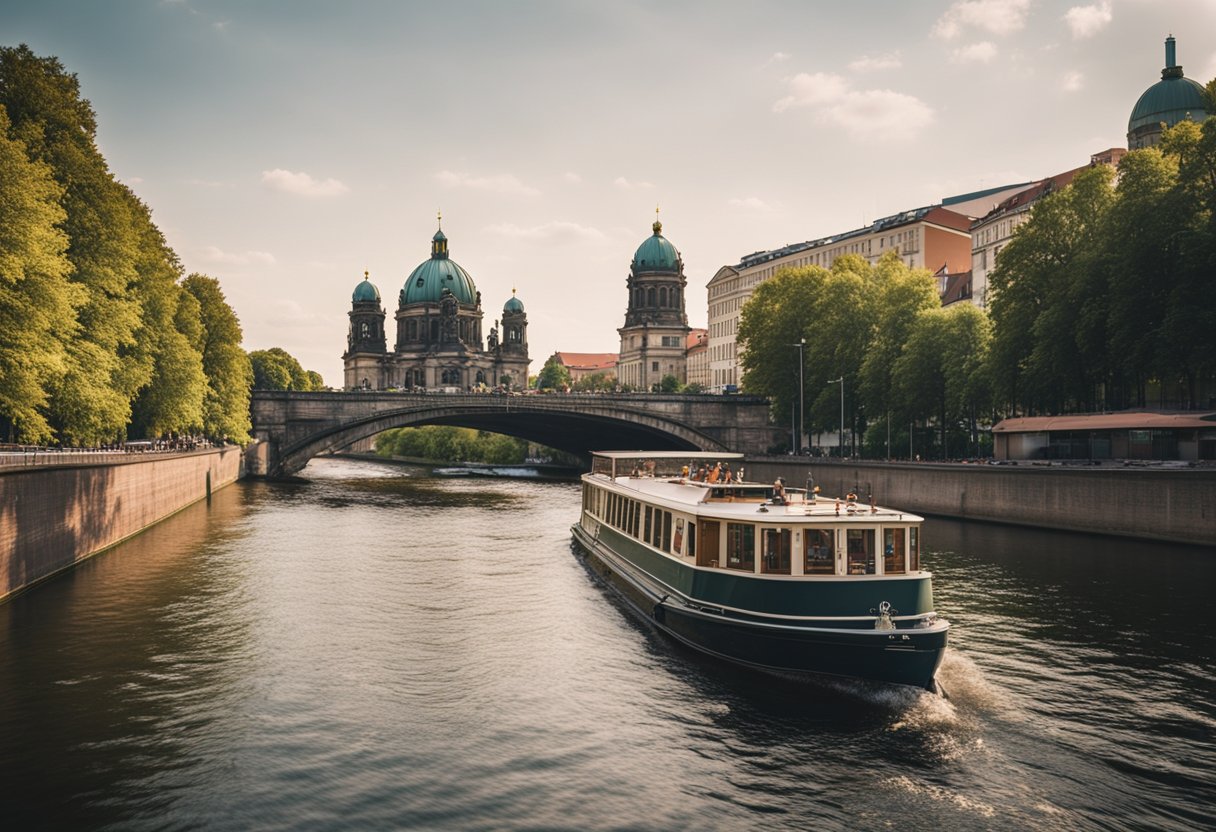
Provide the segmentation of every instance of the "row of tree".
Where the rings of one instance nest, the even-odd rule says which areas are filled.
[[[417,428],[402,428],[385,431],[376,437],[376,453],[388,457],[404,457],[428,460],[482,462],[494,464],[519,464],[525,461],[530,443],[525,440],[489,432],[450,426],[431,425]]]
[[[926,269],[911,269],[892,253],[873,265],[854,255],[838,258],[831,267],[788,268],[759,286],[742,310],[738,337],[746,390],[772,397],[775,415],[785,423],[799,423],[799,355],[807,432],[846,430],[863,437],[869,454],[880,455],[885,445],[911,455],[914,424],[934,424],[938,456],[981,453],[979,427],[1011,414],[1054,413],[1149,405],[1208,406],[1216,390],[1216,117],[1201,124],[1185,121],[1168,131],[1159,147],[1129,152],[1116,172],[1101,165],[1081,172],[1070,186],[1041,199],[1002,253],[992,278],[991,314],[968,303],[941,308],[934,279]]]
[[[0,48],[0,440],[85,445],[200,431],[216,439],[248,440],[249,394],[256,366],[262,366],[269,385],[281,383],[285,365],[289,389],[312,389],[320,379],[276,354],[255,365],[242,348],[241,326],[215,278],[197,274],[186,276],[179,260],[153,222],[148,207],[114,177],[96,144],[96,119],[89,102],[81,97],[78,82],[55,58],[41,58],[24,46]]]

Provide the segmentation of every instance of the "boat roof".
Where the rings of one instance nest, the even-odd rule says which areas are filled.
[[[681,451],[614,450],[612,451],[593,451],[591,455],[611,459],[671,459],[694,460],[730,460],[743,459],[745,455],[741,453],[731,452]]]
[[[862,499],[855,501],[852,511],[846,499],[820,496],[812,502],[800,501],[805,495],[803,489],[786,487],[786,491],[793,499],[788,504],[778,505],[758,501],[761,496],[771,496],[774,485],[754,482],[734,483],[706,483],[667,477],[610,476],[604,473],[584,474],[584,479],[616,485],[621,491],[634,493],[639,500],[703,516],[757,523],[830,522],[862,525],[883,522],[921,523],[923,516],[889,507],[871,506]],[[725,501],[728,496],[738,497],[738,501]]]

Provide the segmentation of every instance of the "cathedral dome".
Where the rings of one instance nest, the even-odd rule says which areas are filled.
[[[514,295],[504,304],[503,311],[504,313],[515,314],[520,314],[525,311],[523,303]]]
[[[438,303],[444,289],[449,289],[461,304],[476,304],[477,291],[474,281],[465,269],[448,257],[447,237],[439,230],[433,237],[431,258],[414,269],[406,280],[402,290],[401,305],[421,303]]]
[[[367,279],[367,274],[365,271],[365,278],[356,287],[351,298],[353,302],[373,302],[380,303],[381,297],[378,288]]]
[[[678,273],[681,267],[680,256],[674,245],[661,234],[662,224],[656,220],[652,227],[653,235],[645,240],[638,248],[635,253],[632,265],[635,273],[644,272],[667,272]]]
[[[1174,40],[1171,35],[1166,42],[1166,66],[1162,71],[1162,79],[1151,86],[1141,95],[1133,109],[1128,124],[1129,140],[1140,132],[1157,132],[1161,123],[1172,126],[1189,117],[1197,121],[1203,120],[1207,112],[1203,87],[1194,80],[1184,77],[1181,66],[1176,65]]]

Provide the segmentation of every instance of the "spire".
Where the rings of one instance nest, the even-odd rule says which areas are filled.
[[[441,232],[442,229],[442,213],[440,208],[437,212],[437,217],[438,227]]]
[[[654,223],[652,226],[653,231],[655,236],[661,235],[662,225],[659,219],[659,207],[656,203],[656,212],[655,210],[656,218]]]
[[[439,227],[432,239],[432,251],[431,255],[432,259],[448,259],[448,245],[446,235],[443,233],[441,225],[442,217],[441,210],[437,214],[437,219]]]
[[[1179,78],[1183,77],[1182,67],[1177,65],[1176,56],[1176,47],[1174,37],[1170,33],[1165,42],[1165,66],[1162,72],[1162,79],[1175,78]]]

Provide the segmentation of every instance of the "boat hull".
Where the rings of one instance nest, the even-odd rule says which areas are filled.
[[[732,663],[784,675],[849,677],[935,690],[934,677],[945,653],[948,625],[942,623],[933,627],[876,630],[873,619],[849,622],[763,621],[686,598],[618,555],[576,523],[572,530],[575,542],[589,557],[591,565],[629,604],[636,613],[676,639],[697,650]]]

